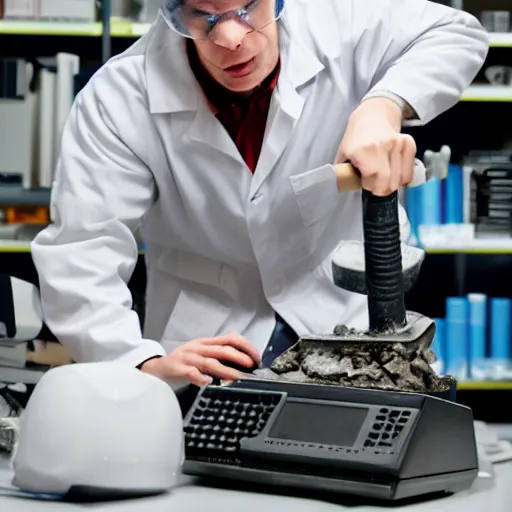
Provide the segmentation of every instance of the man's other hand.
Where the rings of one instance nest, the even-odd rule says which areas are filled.
[[[260,363],[260,354],[250,341],[234,332],[216,337],[195,339],[180,346],[164,357],[149,360],[141,367],[141,371],[148,373],[167,381],[183,378],[198,386],[202,386],[211,383],[213,376],[222,380],[238,380],[241,376],[241,372],[227,365],[231,364],[251,370]]]
[[[403,118],[403,110],[391,99],[374,97],[362,102],[350,117],[345,134],[337,154],[335,164],[350,162],[361,174],[362,187],[376,195],[385,196],[397,191],[401,186],[405,186],[412,181],[417,147],[414,140],[411,136],[402,134],[401,130]]]

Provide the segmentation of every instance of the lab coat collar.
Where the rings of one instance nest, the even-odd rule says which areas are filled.
[[[271,106],[268,119],[265,140],[251,184],[250,196],[256,195],[260,188],[272,172],[291,138],[297,121],[300,117],[305,103],[306,93],[302,93],[301,88],[311,81],[324,67],[308,44],[295,29],[294,24],[285,15],[280,22],[280,45],[282,68]]]
[[[171,30],[161,12],[148,35],[148,41],[145,56],[145,69],[149,108],[150,112],[154,114],[190,111],[197,110],[199,103],[199,86],[190,67],[186,51],[186,39]]]
[[[290,18],[285,15],[280,21],[280,51],[283,64],[283,68],[278,86],[280,91],[279,100],[281,108],[294,119],[298,119],[301,113],[304,101],[299,94],[300,87],[306,84],[325,68],[324,66],[315,54],[303,35],[298,33],[292,23]]]
[[[145,69],[150,113],[167,113],[197,110],[202,101],[202,94],[188,62],[185,39],[174,32],[168,25],[161,12],[149,33],[145,56],[146,62]],[[303,103],[297,89],[316,76],[324,67],[302,36],[293,29],[286,13],[279,22],[280,36],[280,49],[283,66],[278,85],[281,92],[278,99],[282,109],[294,119],[299,119]]]

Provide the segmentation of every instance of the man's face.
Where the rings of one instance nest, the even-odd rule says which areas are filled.
[[[274,70],[279,58],[278,31],[277,22],[273,21],[258,31],[254,30],[240,19],[235,16],[226,16],[218,21],[209,35],[209,39],[195,39],[194,43],[203,66],[218,83],[227,89],[239,93],[246,93],[251,91],[264,81],[267,76]],[[268,0],[185,0],[186,7],[191,16],[198,15],[197,24],[202,23],[200,16],[210,14],[219,15],[245,8],[249,14],[248,21],[271,20],[273,16],[275,1]]]

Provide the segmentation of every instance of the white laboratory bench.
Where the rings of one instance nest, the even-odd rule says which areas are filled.
[[[182,484],[166,495],[149,498],[112,502],[80,504],[43,501],[32,499],[5,496],[0,490],[0,511],[11,512],[138,512],[226,512],[242,510],[246,512],[277,512],[289,509],[295,512],[339,512],[343,510],[352,510],[360,512],[368,512],[383,509],[400,510],[404,512],[483,512],[510,512],[512,508],[512,462],[494,465],[495,479],[478,479],[470,491],[429,501],[419,501],[397,507],[389,506],[382,507],[366,504],[360,499],[346,498],[333,501],[319,500],[306,495],[300,497],[284,494],[253,492],[246,490],[232,490],[198,485],[193,479],[185,478]],[[7,461],[0,458],[0,475],[5,476],[8,469]]]

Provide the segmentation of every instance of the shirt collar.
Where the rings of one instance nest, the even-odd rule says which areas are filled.
[[[211,109],[214,114],[227,109],[234,105],[244,106],[253,101],[255,101],[273,90],[276,86],[278,81],[280,69],[280,61],[270,75],[249,95],[239,95],[228,90],[223,87],[214,80],[201,63],[194,44],[191,40],[187,40],[187,53],[191,68],[205,95]]]

